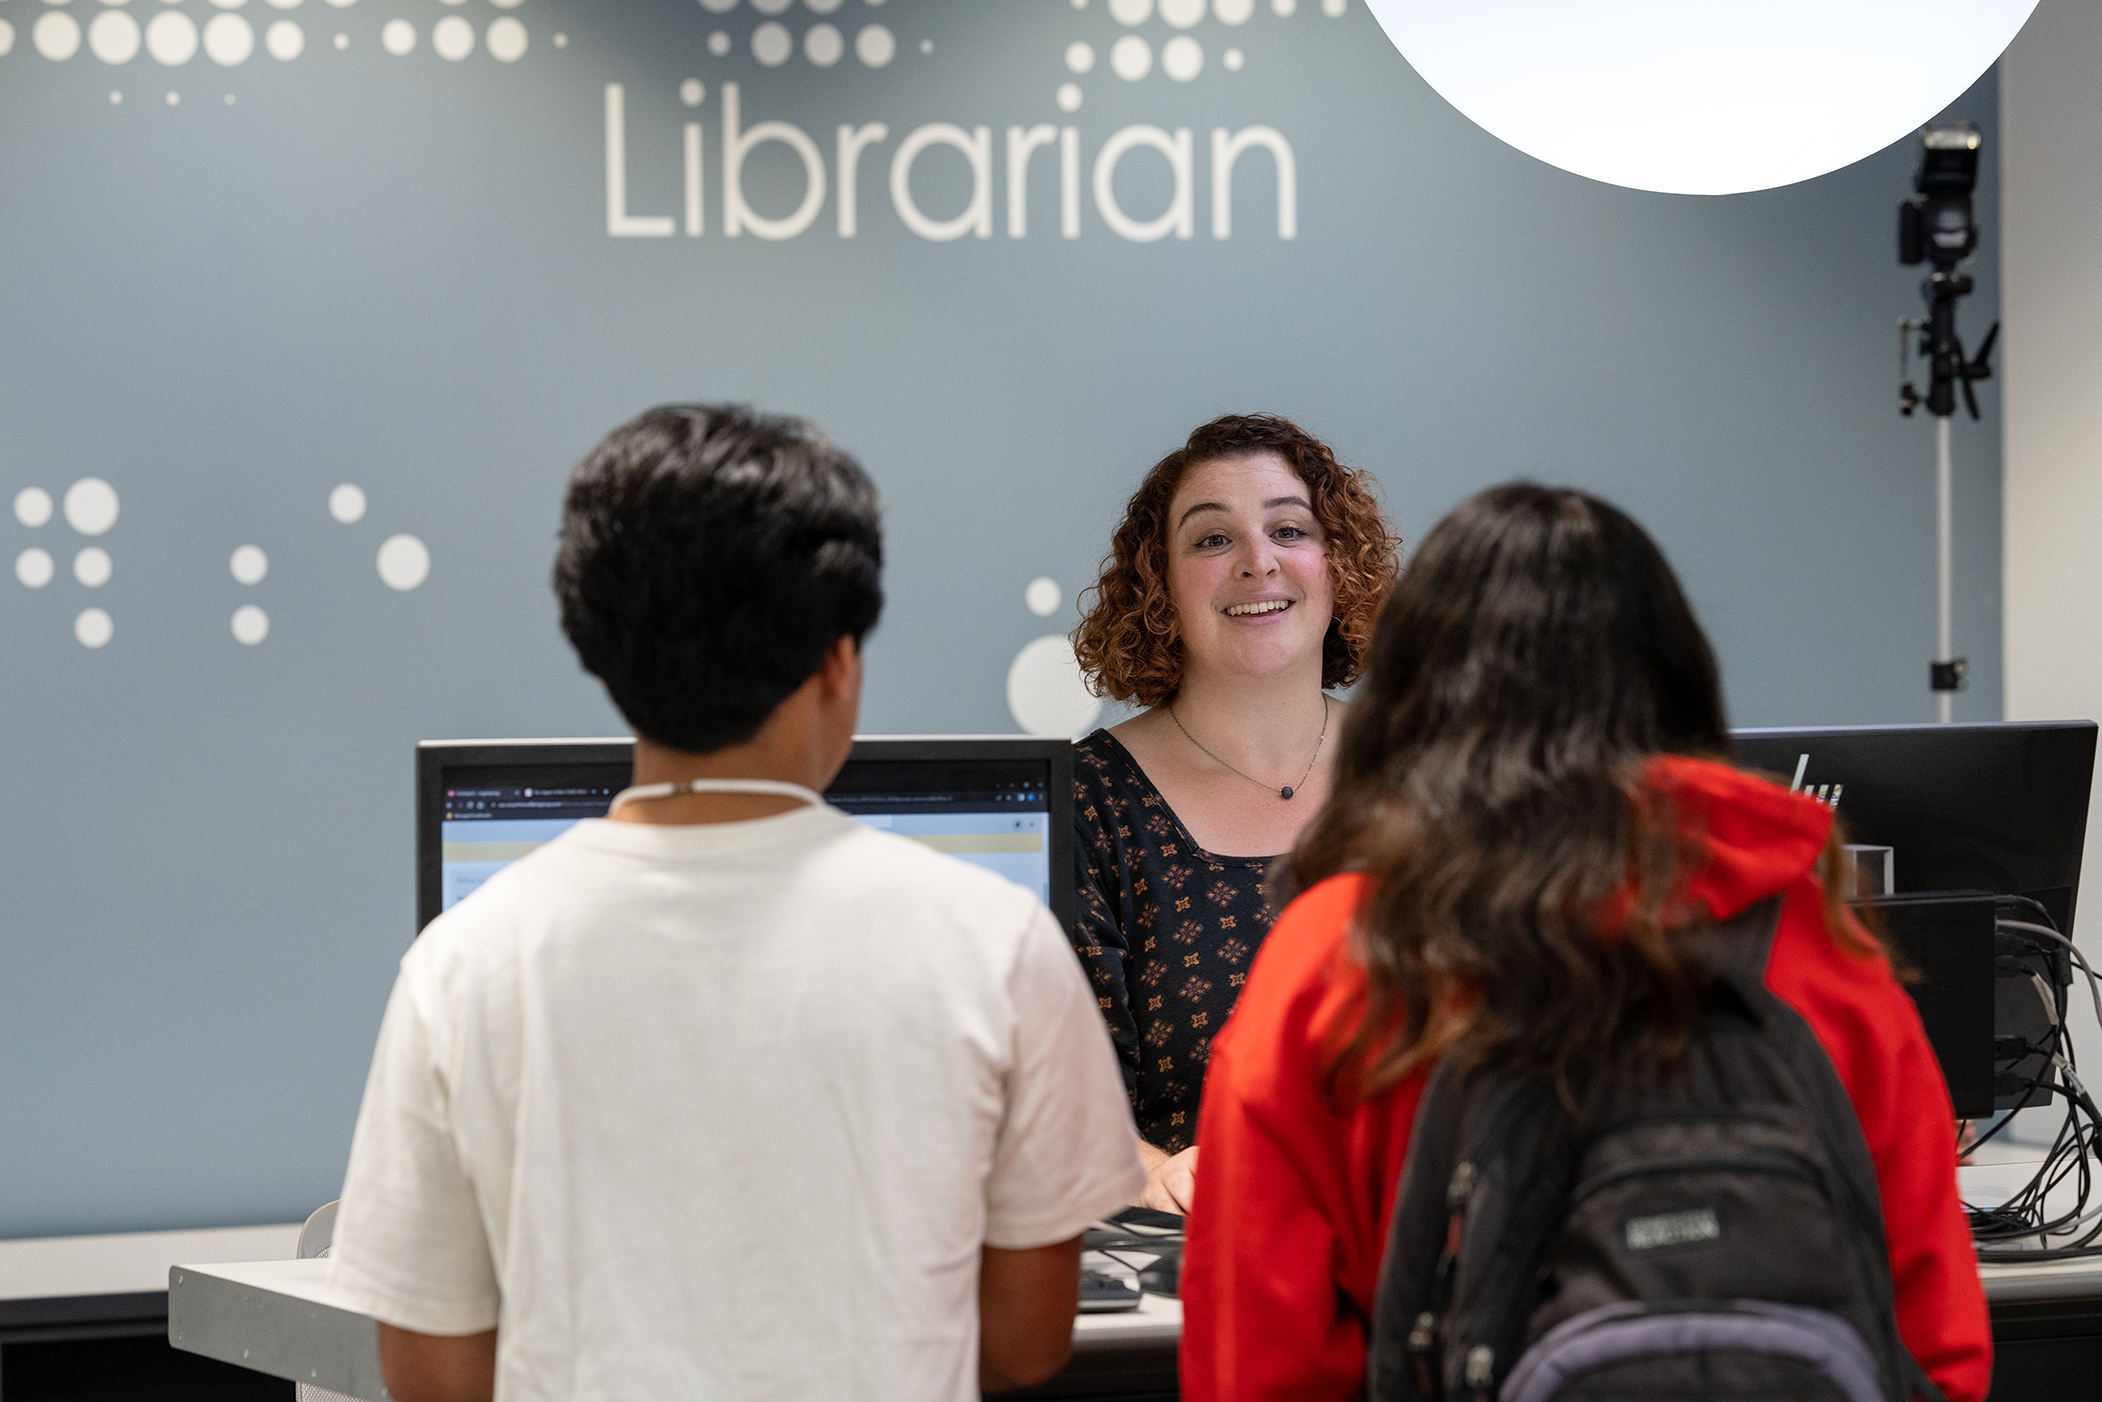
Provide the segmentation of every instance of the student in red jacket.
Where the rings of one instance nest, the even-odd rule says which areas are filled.
[[[1214,1044],[1197,1136],[1205,1173],[1188,1221],[1181,1370],[1185,1399],[1353,1399],[1364,1392],[1367,1322],[1415,1111],[1431,1065],[1453,1047],[1532,1057],[1579,1069],[1624,1016],[1638,1011],[1666,1039],[1689,1032],[1700,1003],[1696,972],[1671,956],[1674,933],[1701,916],[1726,918],[1773,894],[1784,900],[1765,983],[1809,1022],[1850,1095],[1877,1170],[1902,1339],[1951,1402],[1980,1402],[1990,1389],[1990,1328],[1956,1180],[1950,1097],[1913,1005],[1877,942],[1840,903],[1834,817],[1817,802],[1730,766],[1720,683],[1712,651],[1661,552],[1629,517],[1584,493],[1516,484],[1468,500],[1428,536],[1381,617],[1366,686],[1344,729],[1331,802],[1286,862],[1290,888],[1300,891],[1260,951],[1234,1014]]]

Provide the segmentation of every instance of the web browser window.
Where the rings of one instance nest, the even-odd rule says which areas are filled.
[[[851,761],[827,792],[827,801],[861,821],[982,867],[1030,890],[1048,905],[1051,899],[1049,767],[1028,760],[942,761]],[[624,767],[583,765],[525,765],[494,769],[480,767],[446,775],[440,823],[440,909],[450,909],[498,871],[585,818],[601,817],[629,777]]]

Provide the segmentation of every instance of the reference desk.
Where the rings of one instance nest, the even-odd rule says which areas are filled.
[[[178,1348],[368,1402],[387,1402],[379,1371],[374,1320],[339,1301],[330,1284],[327,1260],[308,1259],[174,1267],[168,1273],[168,1338]],[[1174,1398],[1176,1391],[1175,1351],[1181,1328],[1180,1303],[1148,1294],[1137,1311],[1079,1316],[1076,1322],[1073,1359],[1066,1370],[1044,1387],[1005,1396],[1041,1398],[1139,1399]]]
[[[368,1402],[386,1402],[378,1367],[374,1321],[338,1300],[330,1287],[326,1260],[250,1260],[228,1264],[176,1266],[166,1273],[168,1340],[176,1348]],[[1992,1310],[1996,1351],[1994,1402],[2055,1402],[2091,1396],[2102,1373],[2102,1256],[2090,1259],[1981,1266],[1981,1275]],[[1045,1386],[1008,1396],[1035,1399],[1094,1399],[1098,1402],[1167,1402],[1177,1396],[1176,1351],[1183,1321],[1180,1302],[1147,1294],[1136,1312],[1083,1315],[1076,1322],[1073,1358],[1065,1370]],[[2034,1151],[2008,1147],[1991,1156],[2002,1161],[1969,1165],[1959,1171],[1966,1200],[1984,1206],[2004,1199],[2035,1171]]]
[[[374,1321],[338,1301],[329,1284],[326,1260],[273,1260],[173,1268],[168,1279],[168,1338],[175,1347],[368,1402],[388,1402],[380,1381]],[[1982,1267],[1999,1347],[1995,1402],[2051,1402],[2088,1395],[2102,1356],[2102,1260]],[[1182,1325],[1179,1302],[1149,1295],[1137,1312],[1081,1316],[1076,1323],[1074,1357],[1064,1372],[1043,1387],[1010,1396],[1051,1399],[1167,1399],[1176,1396],[1175,1351]]]

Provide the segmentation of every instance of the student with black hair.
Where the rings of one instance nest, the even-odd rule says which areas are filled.
[[[380,1322],[382,1372],[400,1402],[579,1398],[963,1398],[1044,1379],[1065,1361],[1077,1300],[1079,1233],[1135,1195],[1144,1180],[1110,1042],[1059,925],[1028,891],[829,809],[818,795],[849,755],[862,678],[861,645],[882,607],[877,498],[862,470],[806,424],[719,407],[655,409],[612,433],[571,475],[554,578],[565,633],[636,731],[634,781],[605,820],[584,822],[504,870],[426,930],[406,957],[386,1013],[354,1140],[333,1253],[335,1284]]]
[[[1205,1165],[1182,1267],[1181,1394],[1188,1399],[1355,1399],[1366,1395],[1368,1327],[1400,1182],[1430,1071],[1444,1058],[1551,1069],[1563,1085],[1579,1085],[1628,1036],[1666,1054],[1688,1042],[1707,1002],[1699,929],[1779,898],[1764,987],[1808,1024],[1848,1096],[1873,1163],[1901,1342],[1950,1402],[1981,1402],[1991,1385],[1990,1327],[1957,1180],[1949,1094],[1917,1013],[1880,942],[1844,905],[1840,831],[1829,807],[1733,765],[1715,654],[1663,553],[1625,512],[1577,490],[1515,482],[1464,501],[1426,537],[1377,621],[1365,682],[1342,730],[1330,801],[1281,866],[1287,907],[1257,957],[1231,1021],[1215,1040],[1197,1134]],[[1560,1284],[1546,1269],[1536,1279],[1543,1299]]]

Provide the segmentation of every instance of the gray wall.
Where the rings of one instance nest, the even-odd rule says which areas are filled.
[[[232,65],[42,57],[31,28],[48,11],[16,0],[0,80],[0,499],[100,476],[120,493],[109,583],[89,591],[70,572],[82,536],[0,515],[0,554],[47,548],[58,577],[40,590],[0,582],[0,1237],[295,1219],[336,1190],[380,1004],[412,927],[410,749],[418,737],[609,733],[618,721],[560,644],[545,581],[561,476],[607,427],[657,400],[728,397],[810,414],[867,464],[886,493],[892,604],[872,650],[865,725],[885,732],[1010,730],[1004,678],[1026,641],[1068,627],[1124,493],[1192,424],[1231,409],[1289,413],[1375,473],[1411,541],[1465,493],[1520,473],[1608,493],[1661,536],[1719,643],[1737,721],[1766,724],[1927,719],[1932,619],[1931,428],[1895,415],[1894,318],[1917,310],[1916,275],[1894,265],[1891,225],[1913,156],[1901,146],[1803,187],[1718,200],[1640,194],[1567,177],[1487,138],[1416,80],[1358,4],[1195,25],[1205,69],[1190,83],[1067,72],[1066,46],[1139,34],[1156,53],[1175,32],[1158,16],[1129,31],[1098,1],[850,0],[828,19],[847,35],[880,21],[899,41],[889,66],[756,63],[750,0],[719,16],[689,0],[308,3],[237,14],[303,26],[304,54]],[[809,232],[781,242],[722,233],[723,83],[739,84],[744,122],[791,119],[832,159],[840,122],[889,125],[862,163],[858,234],[839,237],[835,188]],[[1984,425],[1959,424],[1958,638],[1976,668],[1959,716],[2000,712],[1997,387]],[[911,128],[939,121],[991,128],[994,236],[932,243],[902,225],[887,191],[891,154]],[[1097,150],[1137,122],[1194,132],[1194,237],[1136,244],[1107,228],[1088,187]],[[608,237],[604,114],[607,83],[624,87],[631,213],[682,217],[681,128],[703,125],[704,234]],[[1006,230],[1006,128],[1068,124],[1081,143],[1081,236],[1059,237],[1057,164],[1038,153],[1026,239]],[[1268,155],[1242,158],[1231,239],[1212,237],[1210,130],[1277,128],[1297,159],[1296,239],[1280,241]],[[780,218],[801,195],[800,167],[781,144],[755,151],[745,175],[755,206]],[[918,203],[944,218],[967,199],[961,155],[932,149],[913,176]],[[396,532],[428,543],[429,581],[406,593],[380,583],[374,552]],[[1166,161],[1140,150],[1117,173],[1121,205],[1143,218],[1166,202]],[[1955,107],[1988,131],[1982,222],[1995,239],[1992,78]],[[531,36],[522,59],[496,63],[479,35],[506,14]],[[470,19],[476,52],[454,63],[432,53],[434,20]],[[1058,579],[1068,603],[1046,620],[1022,604],[1033,576]],[[362,486],[370,512],[343,526],[324,505],[338,482]],[[75,642],[75,616],[99,605],[116,627],[100,650]],[[246,542],[269,553],[268,577],[244,587],[226,562]],[[1997,314],[1992,259],[1964,318],[1974,336]],[[249,603],[269,614],[266,642],[235,642],[228,620]],[[379,40],[388,20],[413,22],[417,48],[393,58]],[[798,37],[818,20],[801,6],[780,17]]]

